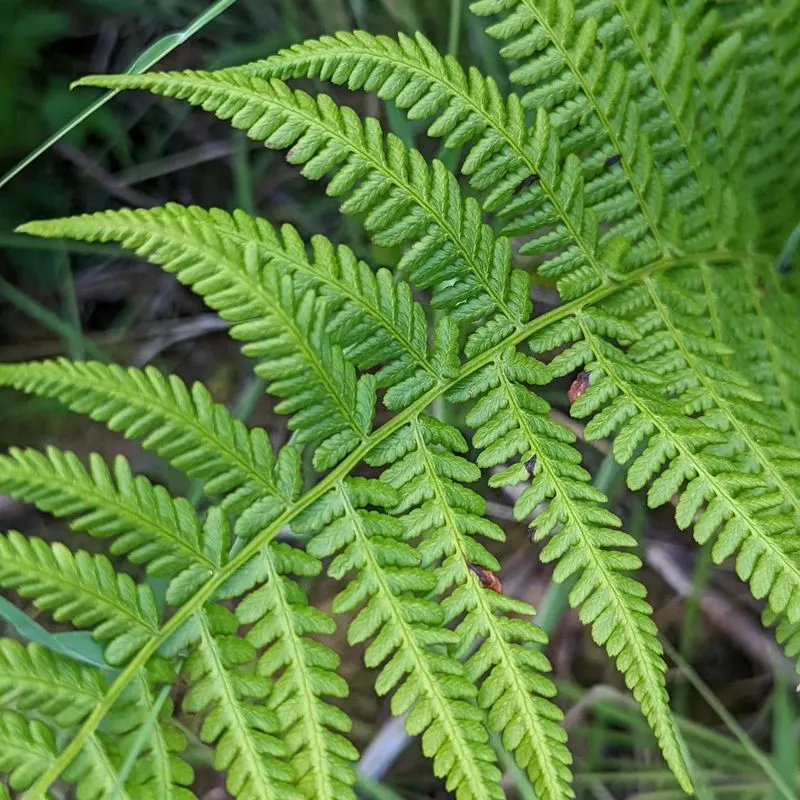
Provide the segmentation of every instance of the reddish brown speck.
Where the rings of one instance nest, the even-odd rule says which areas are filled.
[[[468,567],[479,579],[483,587],[487,588],[499,594],[502,594],[502,585],[500,580],[492,571],[468,561]]]
[[[589,373],[585,372],[580,372],[569,388],[567,396],[570,406],[583,394],[589,385],[590,377]]]

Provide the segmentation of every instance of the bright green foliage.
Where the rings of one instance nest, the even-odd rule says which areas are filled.
[[[357,32],[321,38],[244,67],[221,71],[92,77],[82,84],[147,90],[198,105],[287,156],[362,223],[374,242],[402,253],[394,271],[361,262],[348,248],[237,212],[182,207],[113,211],[22,226],[30,234],[119,243],[176,276],[228,321],[293,434],[276,455],[262,429],[248,430],[202,388],[147,370],[63,360],[0,367],[0,383],[60,401],[134,439],[201,484],[214,505],[203,515],[116,461],[112,470],[95,454],[86,466],[70,453],[14,450],[0,459],[0,489],[71,521],[73,529],[111,539],[110,551],[168,580],[165,614],[119,562],[11,532],[0,538],[0,584],[102,641],[117,677],[6,641],[0,647],[0,739],[14,741],[0,756],[0,768],[37,798],[61,775],[88,798],[108,794],[137,736],[149,757],[128,774],[118,796],[188,798],[192,780],[169,698],[157,708],[163,688],[184,680],[183,711],[198,715],[199,734],[237,798],[353,798],[357,752],[347,737],[351,721],[331,700],[347,695],[337,656],[324,642],[337,623],[310,604],[301,584],[323,568],[342,585],[331,613],[349,616],[348,643],[365,643],[365,662],[438,775],[460,800],[503,796],[490,734],[494,731],[546,800],[572,797],[569,753],[541,630],[531,623],[532,607],[495,590],[499,564],[487,545],[505,535],[488,517],[478,482],[522,489],[514,512],[528,520],[557,581],[572,579],[571,602],[622,673],[683,789],[692,787],[669,709],[663,655],[630,537],[589,478],[571,431],[554,419],[536,387],[579,372],[569,402],[588,439],[610,438],[632,490],[646,489],[650,506],[676,502],[676,519],[721,562],[730,556],[790,655],[799,653],[800,371],[796,282],[774,266],[797,217],[800,95],[798,0],[712,10],[696,0],[479,0],[472,10],[485,18],[520,93],[502,94],[494,81],[439,54],[422,35],[392,39]],[[283,82],[305,76],[380,95],[459,153],[464,186],[447,170],[326,95],[311,96]],[[439,398],[466,405],[464,431],[428,413]],[[532,280],[555,283],[561,304],[542,312],[530,300]],[[287,527],[306,538],[304,548],[275,540]],[[315,474],[302,475],[300,450],[309,450]]]
[[[293,450],[285,450],[275,459],[267,437],[262,429],[249,430],[223,407],[213,401],[205,387],[196,383],[189,390],[177,376],[164,377],[152,367],[142,371],[92,362],[76,362],[61,359],[11,367],[0,365],[0,379],[21,390],[58,399],[78,413],[84,413],[131,438],[142,438],[142,446],[159,454],[192,478],[203,482],[206,495],[224,495],[223,505],[233,512],[244,510],[257,500],[286,496],[294,479]],[[277,516],[284,507],[276,502],[273,513]]]
[[[54,736],[47,726],[35,720],[28,721],[22,716],[13,712],[3,711],[0,716],[0,768],[8,776],[9,784],[12,789],[23,789],[28,788],[56,756],[57,752]]]
[[[0,685],[4,706],[10,706],[22,711],[34,709],[48,716],[58,726],[68,728],[82,721],[87,715],[103,698],[104,684],[99,672],[87,666],[57,655],[34,644],[25,648],[9,638],[0,642],[0,661],[3,667]]]
[[[59,516],[78,515],[72,522],[73,529],[86,531],[97,537],[115,536],[112,552],[125,554],[135,563],[146,563],[152,574],[171,575],[180,570],[187,560],[201,562],[210,569],[220,560],[219,547],[215,554],[206,553],[200,522],[187,500],[171,498],[163,487],[155,486],[143,476],[134,476],[127,461],[119,455],[115,460],[113,473],[97,453],[90,457],[88,470],[74,454],[48,448],[46,455],[34,450],[14,449],[7,456],[0,457],[0,480],[6,492],[33,503],[43,510]]]
[[[15,589],[22,597],[31,598],[39,609],[53,612],[54,621],[68,621],[78,628],[93,629],[95,638],[101,641],[112,640],[104,657],[111,664],[123,662],[145,642],[159,632],[159,616],[150,586],[135,584],[128,575],[116,573],[109,559],[101,555],[93,556],[83,551],[72,552],[59,542],[49,544],[37,538],[27,538],[13,531],[0,538],[0,587]]]

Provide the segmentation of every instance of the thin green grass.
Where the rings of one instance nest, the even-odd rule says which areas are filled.
[[[138,55],[126,72],[130,74],[139,74],[149,70],[177,48],[189,40],[238,0],[218,0],[193,19],[183,30],[166,35],[155,42]],[[0,190],[44,153],[90,117],[118,94],[118,90],[112,90],[105,93],[72,119],[19,162],[0,179]]]

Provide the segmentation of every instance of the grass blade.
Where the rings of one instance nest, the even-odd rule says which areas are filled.
[[[197,17],[185,29],[164,36],[144,50],[133,62],[126,72],[130,74],[137,74],[145,72],[194,35],[233,4],[237,0],[218,0]],[[93,102],[19,162],[0,179],[0,188],[2,188],[56,143],[81,124],[116,95],[119,90],[110,90]]]

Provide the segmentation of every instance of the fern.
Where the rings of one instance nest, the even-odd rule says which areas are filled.
[[[75,627],[91,629],[98,641],[112,640],[105,652],[106,659],[112,664],[124,661],[150,638],[158,634],[159,616],[151,589],[146,585],[136,585],[126,574],[118,574],[105,556],[92,556],[84,551],[72,552],[58,542],[50,545],[38,538],[28,539],[14,531],[0,538],[0,586],[13,588],[23,597],[33,597],[37,608],[53,612],[53,620],[71,622]]]
[[[301,580],[326,569],[342,586],[331,612],[349,617],[348,643],[365,644],[365,663],[431,764],[458,799],[503,796],[489,733],[496,731],[542,798],[572,798],[569,750],[532,607],[495,590],[499,564],[486,545],[504,538],[476,488],[485,472],[491,486],[523,486],[514,512],[531,525],[557,581],[572,579],[570,601],[621,672],[682,788],[692,787],[669,707],[663,654],[630,537],[582,466],[574,435],[554,419],[538,387],[578,372],[570,392],[571,416],[586,419],[586,438],[613,438],[613,455],[653,508],[678,498],[675,519],[722,562],[730,556],[790,655],[798,654],[800,578],[795,530],[800,519],[800,405],[796,282],[774,270],[782,244],[796,223],[797,176],[787,174],[796,157],[800,86],[794,0],[718,13],[690,0],[481,0],[472,6],[500,45],[516,94],[437,51],[423,36],[375,37],[359,30],[307,42],[250,65],[221,71],[91,77],[81,84],[146,90],[202,107],[288,157],[362,223],[374,242],[402,252],[395,270],[371,267],[346,247],[236,212],[182,207],[113,211],[24,225],[29,234],[118,243],[173,274],[227,321],[287,420],[292,440],[275,454],[263,430],[246,428],[204,390],[155,371],[64,360],[0,366],[0,383],[57,400],[136,440],[200,483],[213,504],[203,516],[117,459],[112,469],[95,454],[86,466],[70,452],[15,450],[0,459],[0,489],[71,521],[72,529],[110,540],[110,551],[169,581],[162,615],[147,584],[136,584],[121,563],[11,532],[0,538],[0,587],[15,590],[60,622],[91,630],[118,671],[109,676],[40,650],[0,642],[0,738],[11,743],[0,759],[12,786],[40,798],[60,776],[85,796],[190,797],[191,778],[171,701],[157,702],[179,678],[187,683],[182,710],[198,716],[199,732],[236,797],[354,798],[356,750],[347,738],[351,721],[333,701],[348,694],[336,654],[320,641],[337,623],[309,603]],[[380,95],[459,153],[464,181],[324,94],[313,97],[283,82],[305,76]],[[541,280],[556,283],[561,304],[537,315],[529,298],[533,275],[512,258],[512,237]],[[465,406],[463,430],[428,413],[440,397]],[[148,758],[117,787],[122,761],[142,733]],[[303,548],[275,540],[288,525],[306,540]],[[310,453],[315,475],[301,470],[300,450]],[[423,297],[438,311],[429,325]],[[352,474],[365,463],[371,478]]]

